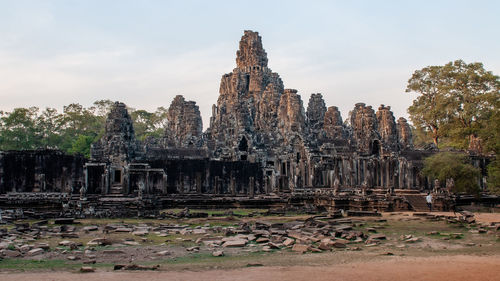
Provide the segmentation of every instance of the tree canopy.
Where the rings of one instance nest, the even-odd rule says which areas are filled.
[[[412,123],[416,128],[416,133],[425,134],[432,137],[434,143],[438,148],[442,139],[445,146],[463,149],[468,148],[470,136],[476,137],[488,134],[486,127],[491,126],[490,122],[494,116],[498,117],[500,90],[500,78],[491,72],[485,70],[482,63],[472,63],[468,64],[460,59],[442,66],[429,66],[414,72],[408,83],[406,92],[415,92],[419,94],[408,109]],[[490,137],[484,141],[498,141]]]
[[[461,154],[446,152],[442,152],[433,155],[425,159],[424,164],[423,174],[432,178],[437,179],[442,183],[446,182],[447,179],[453,179],[455,183],[453,192],[479,193],[479,187],[478,182],[480,175],[480,170],[467,162],[467,158],[465,154]]]
[[[104,132],[105,120],[113,102],[109,100],[100,100],[95,102],[88,108],[76,103],[64,106],[63,111],[59,112],[53,108],[47,108],[41,112],[38,107],[16,108],[9,112],[0,112],[0,150],[22,150],[43,148],[48,149],[59,149],[70,154],[81,154],[90,157],[90,145],[101,137]],[[166,120],[166,109],[160,106],[154,113],[143,110],[129,109],[136,130],[137,138],[142,140],[148,136],[161,136]]]
[[[499,155],[500,149],[500,78],[489,71],[485,70],[482,63],[472,63],[468,64],[460,59],[442,66],[429,66],[414,72],[408,83],[406,92],[415,92],[419,94],[408,109],[410,119],[415,127],[416,138],[422,142],[431,138],[436,147],[450,147],[465,150],[471,146],[471,141],[479,141],[480,147],[483,153]],[[435,178],[443,179],[443,173],[450,177],[450,173],[459,171],[472,177],[473,171],[463,166],[456,166],[459,160],[449,155],[439,154],[426,160],[423,172]],[[488,187],[490,191],[500,193],[500,160],[497,156],[488,166]],[[466,190],[471,187],[462,186],[457,188]],[[464,177],[460,173],[456,177]],[[463,183],[468,179],[463,178]]]

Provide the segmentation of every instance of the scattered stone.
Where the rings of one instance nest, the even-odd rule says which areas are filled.
[[[105,250],[104,249],[103,254],[107,255],[111,255],[126,254],[125,251],[121,250],[118,250],[115,249],[111,250]]]
[[[4,250],[4,256],[10,258],[14,258],[22,256],[21,252],[16,250]]]
[[[54,220],[54,224],[66,225],[73,224],[74,224],[74,218],[57,218]]]
[[[82,230],[85,231],[96,231],[98,230],[98,226],[86,226],[85,228],[84,226]]]
[[[222,251],[214,251],[213,253],[212,251],[212,256],[217,257],[224,256],[224,252]]]
[[[160,256],[164,256],[171,255],[171,252],[167,250],[162,251],[155,253]]]
[[[123,241],[122,244],[130,246],[136,246],[140,245],[140,243],[135,241]]]
[[[347,247],[345,243],[338,241],[334,241],[331,245],[335,248],[345,248]]]
[[[33,256],[38,255],[43,253],[45,251],[41,248],[35,248],[33,249],[29,251],[28,251],[27,255],[29,256]]]
[[[287,247],[293,245],[295,242],[295,240],[290,238],[286,238],[284,242],[283,241],[283,245]]]
[[[421,240],[420,238],[416,237],[411,237],[413,238],[406,239],[405,242],[410,243],[420,242]]]
[[[269,239],[264,237],[261,237],[257,239],[256,242],[259,243],[265,243],[269,242]]]
[[[112,244],[111,240],[110,240],[106,238],[95,238],[87,242],[87,246],[103,246],[110,245]]]
[[[126,265],[120,264],[118,264],[114,266],[114,270],[156,270],[160,267],[159,265],[149,266],[132,264]]]
[[[382,234],[372,234],[374,235],[370,235],[367,240],[384,240],[386,239],[386,235]]]
[[[91,267],[82,266],[80,269],[80,272],[84,273],[88,273],[95,272],[95,268]]]
[[[246,245],[247,241],[242,239],[237,239],[239,240],[229,240],[224,242],[223,247],[244,247]]]
[[[307,252],[309,248],[309,246],[308,245],[300,244],[294,244],[293,248],[292,246],[292,251],[303,253]]]
[[[186,251],[191,252],[198,252],[200,248],[199,246],[196,246],[192,247],[186,248]]]
[[[132,232],[133,230],[134,229],[130,228],[120,227],[122,228],[117,228],[113,231],[118,232]]]

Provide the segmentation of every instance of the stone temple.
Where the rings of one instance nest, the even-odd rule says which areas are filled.
[[[263,47],[261,38],[257,32],[245,31],[236,54],[236,68],[221,77],[218,101],[213,107],[208,129],[204,133],[199,109],[194,101],[186,101],[183,96],[176,96],[168,108],[168,123],[162,138],[141,142],[135,138],[134,126],[125,104],[116,101],[107,118],[104,136],[91,146],[91,159],[66,155],[56,151],[1,152],[0,157],[0,195],[0,205],[9,206],[8,198],[25,198],[17,202],[27,202],[33,197],[38,203],[53,200],[68,201],[86,199],[85,204],[75,204],[82,213],[86,203],[95,212],[119,198],[135,202],[144,209],[186,205],[207,207],[244,206],[312,205],[316,207],[354,209],[415,209],[421,202],[411,197],[420,191],[433,188],[433,182],[420,174],[423,158],[433,152],[413,149],[411,128],[404,118],[395,119],[390,106],[381,105],[376,109],[363,103],[356,103],[345,121],[336,106],[326,106],[321,93],[311,94],[306,107],[297,90],[286,88],[279,75],[269,68],[267,54]],[[44,194],[44,200],[35,199]]]

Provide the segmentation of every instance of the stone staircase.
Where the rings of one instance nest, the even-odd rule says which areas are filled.
[[[123,189],[124,188],[120,185],[112,185],[110,189],[110,194],[108,195],[122,195]]]
[[[425,196],[427,195],[419,194],[405,194],[407,195],[403,195],[403,196],[409,203],[411,207],[414,211],[420,212],[424,212],[429,211],[426,201]]]

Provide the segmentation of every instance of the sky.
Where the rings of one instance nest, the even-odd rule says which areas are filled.
[[[38,0],[0,0],[0,110],[9,111],[16,107],[50,107],[62,110],[63,106],[76,102],[89,107],[94,101],[105,99],[122,101],[130,107],[152,111],[161,106],[167,107],[178,93],[198,103],[206,129],[211,113],[211,106],[218,101],[220,77],[236,68],[235,59],[239,41],[245,30],[259,31],[269,60],[269,67],[280,75],[286,88],[297,89],[306,108],[310,93],[322,93],[327,106],[338,106],[345,120],[355,103],[363,102],[377,109],[380,104],[390,105],[396,118],[407,117],[407,108],[418,94],[405,92],[407,82],[414,71],[430,65],[441,65],[460,58],[466,62],[482,62],[487,70],[500,75],[500,1],[425,1],[227,1],[79,0],[50,1]]]

